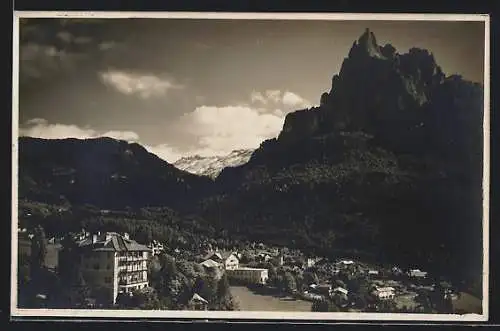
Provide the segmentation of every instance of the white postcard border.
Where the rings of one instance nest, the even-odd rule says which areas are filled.
[[[11,317],[28,317],[117,318],[211,319],[218,320],[224,319],[233,320],[265,320],[286,321],[290,320],[319,321],[337,321],[341,320],[356,321],[410,321],[443,322],[483,322],[488,320],[489,286],[489,230],[490,136],[490,18],[488,14],[388,14],[320,13],[241,13],[219,12],[130,12],[32,11],[14,11],[13,28],[13,53],[12,150],[12,188],[11,269]],[[22,309],[17,307],[17,301],[18,217],[18,158],[19,100],[18,92],[19,84],[19,18],[88,18],[101,19],[137,18],[193,19],[272,20],[334,20],[385,21],[479,21],[485,22],[484,95],[484,107],[483,130],[484,135],[483,154],[483,285],[482,314],[424,314],[402,313],[338,313],[298,312],[214,311],[103,310],[51,309]]]

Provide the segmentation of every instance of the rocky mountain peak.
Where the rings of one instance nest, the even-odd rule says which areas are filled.
[[[349,56],[366,55],[377,58],[385,58],[382,54],[381,49],[377,42],[376,38],[373,32],[366,28],[364,33],[360,36],[358,40],[354,42],[353,46],[349,55]]]

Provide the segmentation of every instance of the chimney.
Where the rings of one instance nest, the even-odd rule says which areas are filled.
[[[92,244],[96,243],[98,238],[98,234],[93,234],[92,239]]]

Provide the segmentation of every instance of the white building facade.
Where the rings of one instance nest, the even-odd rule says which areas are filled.
[[[395,295],[395,289],[392,287],[378,287],[374,289],[373,293],[377,298],[381,300],[385,300],[394,299]]]
[[[268,269],[256,268],[250,268],[243,267],[239,268],[231,269],[226,269],[226,273],[229,280],[231,280],[248,284],[266,284],[268,277]]]
[[[115,233],[104,233],[90,236],[78,242],[81,252],[80,266],[82,271],[82,275],[88,286],[94,290],[100,290],[109,302],[115,303],[118,293],[129,293],[142,288],[148,287],[147,263],[151,251],[148,247],[141,245],[125,236]]]

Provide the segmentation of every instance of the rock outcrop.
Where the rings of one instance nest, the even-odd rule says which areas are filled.
[[[445,260],[448,269],[463,273],[465,263],[470,270],[478,270],[481,253],[480,240],[466,249],[471,257],[467,262],[452,257],[466,255],[458,243],[467,241],[470,236],[481,237],[483,87],[456,76],[446,77],[430,51],[414,48],[401,55],[390,44],[380,47],[373,33],[367,30],[353,45],[338,74],[333,75],[331,89],[321,95],[319,107],[288,113],[279,138],[264,142],[255,152],[248,163],[222,172],[215,183],[222,197],[212,212],[209,205],[204,212],[208,220],[217,208],[223,208],[233,230],[253,234],[255,228],[267,229],[266,236],[277,240],[286,234],[306,246],[356,248],[389,255],[401,261],[419,261],[437,269],[442,268]]]

